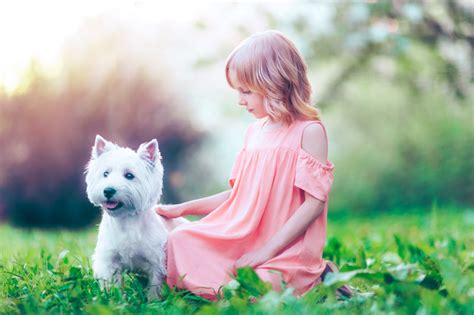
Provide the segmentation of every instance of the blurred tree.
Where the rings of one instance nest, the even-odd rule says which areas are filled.
[[[25,86],[20,93],[9,96],[0,94],[0,206],[4,205],[9,219],[15,224],[23,226],[63,227],[81,227],[92,223],[101,212],[90,204],[85,193],[84,172],[96,134],[100,134],[111,141],[123,146],[129,146],[136,149],[140,143],[157,138],[163,158],[165,177],[163,202],[175,202],[179,201],[170,179],[177,170],[180,162],[202,138],[202,134],[195,129],[188,117],[180,111],[180,101],[165,82],[164,76],[169,77],[156,60],[137,56],[130,45],[130,40],[137,40],[133,33],[116,25],[111,30],[97,21],[92,21],[68,44],[63,57],[64,64],[61,72],[55,77],[49,77],[34,61],[26,77]]]
[[[338,116],[340,123],[334,125],[341,138],[335,140],[339,155],[335,157],[338,171],[333,192],[332,209],[361,210],[385,210],[400,207],[430,207],[432,202],[474,205],[474,163],[470,157],[474,154],[474,107],[473,92],[474,70],[474,9],[472,3],[452,0],[435,2],[421,1],[386,0],[388,1],[339,2],[334,12],[332,31],[321,36],[311,36],[311,29],[295,27],[304,38],[309,39],[311,48],[307,53],[309,60],[323,67],[325,63],[334,61],[339,66],[319,95],[318,106]],[[356,134],[358,139],[348,134]],[[306,24],[300,21],[295,25]]]
[[[383,77],[404,85],[415,94],[426,93],[426,80],[435,79],[442,81],[458,100],[472,97],[472,85],[474,78],[474,9],[472,3],[450,0],[436,2],[426,1],[385,0],[381,1],[374,0],[365,2],[340,2],[335,11],[333,31],[322,38],[314,37],[311,43],[312,51],[309,58],[315,57],[319,59],[334,58],[343,59],[341,67],[321,96],[317,106],[325,108],[338,95],[342,85],[354,75],[361,72],[378,71],[377,64],[370,62],[380,56],[387,57],[394,62],[394,73]],[[429,59],[419,60],[412,49],[425,48],[430,55]],[[432,60],[431,72],[436,77],[426,78],[426,71],[419,71]]]

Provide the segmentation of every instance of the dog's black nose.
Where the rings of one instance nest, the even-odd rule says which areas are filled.
[[[103,192],[105,197],[109,199],[116,193],[116,190],[115,189],[111,187],[106,187],[108,188],[105,188]]]

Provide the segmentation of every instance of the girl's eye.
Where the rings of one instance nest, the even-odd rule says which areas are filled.
[[[103,177],[108,177],[109,173],[110,172],[106,171],[103,173]]]
[[[124,177],[130,180],[134,179],[136,177],[131,173],[127,173],[123,176],[126,176]]]
[[[244,90],[240,88],[239,87],[238,91],[243,94],[249,94],[252,92],[249,90]]]

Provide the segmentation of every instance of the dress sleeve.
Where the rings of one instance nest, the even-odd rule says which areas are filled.
[[[307,192],[316,198],[324,202],[327,200],[333,181],[333,172],[334,166],[329,160],[326,166],[310,154],[302,149],[300,149],[297,158],[295,180],[295,186]]]

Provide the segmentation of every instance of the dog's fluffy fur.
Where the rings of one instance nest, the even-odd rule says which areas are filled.
[[[94,275],[104,285],[114,282],[121,283],[121,273],[126,270],[141,272],[148,276],[149,290],[149,298],[159,297],[161,292],[161,285],[166,275],[165,254],[165,244],[167,236],[167,228],[161,217],[153,211],[160,198],[162,190],[163,168],[158,143],[155,139],[140,146],[137,151],[117,146],[98,135],[92,150],[92,156],[86,170],[87,195],[90,201],[103,209],[102,220],[100,224],[97,245],[92,257]]]

